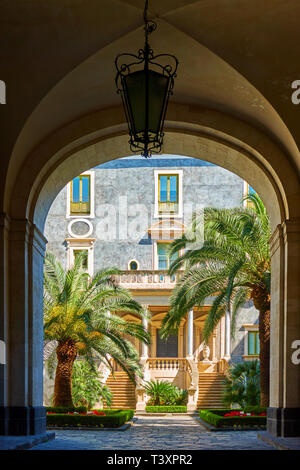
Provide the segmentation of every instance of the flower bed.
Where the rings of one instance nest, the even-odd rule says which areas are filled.
[[[70,415],[91,416],[91,415],[96,416],[105,416],[106,414],[105,412],[101,412],[96,410],[92,411],[90,411],[82,413],[76,412],[67,412],[65,413],[49,412],[46,414],[51,415],[63,414]]]
[[[128,421],[134,416],[134,410],[112,410],[108,410],[91,410],[90,412],[82,413],[75,411],[63,413],[58,413],[54,411],[47,412],[47,427],[84,427],[107,428],[116,428],[121,426]]]
[[[266,427],[266,411],[262,409],[258,411],[246,412],[243,410],[221,409],[217,410],[213,409],[206,410],[199,410],[199,417],[206,422],[218,428],[237,427]]]
[[[173,405],[175,406],[146,406],[146,412],[153,413],[186,413],[187,411],[187,406],[177,406]]]
[[[49,406],[47,407],[46,408],[46,412],[49,413],[70,413],[74,412],[81,413],[85,413],[87,412],[87,408],[85,406],[75,407],[59,407]]]

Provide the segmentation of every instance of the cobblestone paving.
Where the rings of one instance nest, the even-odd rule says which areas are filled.
[[[189,416],[181,417],[140,417],[135,420],[130,429],[124,432],[110,431],[71,431],[63,430],[55,431],[56,436],[55,440],[35,446],[32,450],[112,450],[116,449],[133,450],[225,450],[274,450],[274,447],[270,446],[257,438],[257,432],[253,431],[217,432],[218,433],[208,432],[201,426],[197,420]]]

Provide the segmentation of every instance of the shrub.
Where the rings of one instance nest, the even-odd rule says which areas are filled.
[[[89,415],[82,415],[60,414],[47,414],[47,426],[68,427],[96,427],[113,428],[121,426],[132,418],[134,414],[134,410],[96,410],[107,413],[105,416]]]
[[[199,410],[199,417],[210,424],[218,428],[240,426],[245,427],[266,426],[266,416],[257,416],[235,417],[224,417],[225,414],[234,411],[231,409],[221,409],[217,410]],[[236,411],[244,411],[242,410],[233,410]]]
[[[144,387],[146,393],[150,396],[150,400],[148,401],[147,405],[152,406],[169,406],[182,405],[186,403],[187,395],[187,390],[183,390],[177,387],[168,381],[151,380],[145,383]]]
[[[248,406],[244,407],[244,411],[247,413],[254,413],[258,415],[262,413],[266,413],[267,411],[267,407],[262,407],[259,405],[255,406]]]
[[[146,406],[146,412],[153,413],[186,413],[187,411],[187,406]]]
[[[87,411],[87,407],[83,406],[75,407],[61,407],[48,406],[46,409],[47,413],[57,413],[61,414],[68,413],[75,413],[73,412],[80,413],[86,413]]]
[[[226,380],[226,387],[223,395],[223,399],[225,406],[230,406],[236,402],[241,408],[245,408],[247,406],[259,406],[260,402],[260,367],[258,359],[253,361],[245,361],[231,366],[229,370],[229,376]]]
[[[98,371],[92,369],[90,365],[85,361],[76,360],[73,365],[72,382],[72,393],[73,403],[77,406],[84,405],[90,410],[94,406],[97,401],[102,400],[106,401],[107,406],[111,406],[113,396],[109,388],[101,383],[101,376]]]

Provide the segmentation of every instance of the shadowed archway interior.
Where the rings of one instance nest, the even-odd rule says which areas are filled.
[[[45,411],[42,405],[42,279],[45,244],[43,233],[46,216],[53,200],[66,183],[83,171],[109,160],[129,155],[127,130],[122,109],[114,87],[114,57],[123,50],[135,53],[142,41],[142,0],[105,0],[88,2],[56,0],[48,3],[6,2],[3,8],[0,38],[9,45],[3,56],[3,78],[7,85],[7,103],[1,123],[5,137],[0,143],[3,162],[1,174],[0,265],[0,315],[2,340],[7,344],[7,362],[1,369],[1,434],[37,434],[45,430]],[[249,182],[262,198],[270,216],[273,234],[270,241],[272,258],[271,353],[271,400],[268,418],[268,431],[281,436],[300,435],[300,367],[291,361],[292,343],[300,337],[300,293],[300,235],[299,134],[297,108],[290,103],[290,82],[296,78],[297,50],[300,32],[296,20],[300,13],[299,2],[235,0],[229,4],[226,0],[203,1],[177,0],[162,2],[152,0],[150,12],[160,26],[150,43],[156,52],[170,52],[178,57],[180,64],[174,92],[166,119],[164,153],[190,156],[211,162],[231,171]],[[25,77],[20,86],[20,76]]]

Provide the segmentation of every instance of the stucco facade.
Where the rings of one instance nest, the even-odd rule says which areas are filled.
[[[151,332],[152,343],[149,349],[136,342],[136,346],[144,365],[144,380],[152,378],[169,380],[181,387],[193,390],[189,397],[189,409],[195,409],[199,404],[199,388],[201,384],[201,374],[222,374],[229,363],[252,359],[259,356],[248,354],[248,333],[258,329],[258,313],[250,301],[242,308],[237,320],[235,335],[230,339],[227,333],[230,321],[222,319],[207,345],[203,344],[202,331],[211,300],[202,308],[189,312],[182,322],[172,347],[164,348],[158,334],[162,319],[169,308],[168,303],[170,293],[176,282],[176,276],[167,276],[166,261],[161,256],[161,247],[178,237],[190,223],[192,213],[196,210],[200,213],[204,207],[228,208],[241,206],[247,185],[241,178],[220,167],[202,160],[172,155],[164,155],[146,160],[138,156],[119,159],[98,166],[82,174],[89,179],[89,210],[85,213],[72,213],[73,183],[69,183],[58,195],[51,206],[45,225],[45,235],[48,241],[47,250],[55,254],[66,268],[72,265],[74,258],[74,250],[87,250],[87,269],[91,275],[99,269],[116,265],[122,272],[118,279],[121,285],[130,289],[136,299],[144,305],[152,317],[146,326]],[[161,176],[166,180],[174,176],[176,183],[176,208],[173,213],[159,212]],[[143,410],[146,402],[140,383],[136,395],[136,409]],[[220,397],[213,402],[209,394],[202,400],[211,406],[220,406]],[[51,385],[45,380],[45,403],[50,402]],[[131,315],[126,315],[130,321],[140,321]],[[106,371],[102,370],[105,380],[110,379]]]

